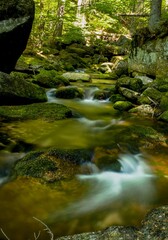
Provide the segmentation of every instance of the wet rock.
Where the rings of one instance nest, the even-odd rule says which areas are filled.
[[[152,240],[166,240],[168,237],[167,218],[168,220],[168,206],[162,206],[151,211],[145,218],[140,229],[134,228],[136,227],[113,226],[101,231],[95,232],[86,233],[78,234],[70,236],[65,236],[57,238],[55,239],[58,240],[120,240]]]
[[[63,105],[54,103],[40,103],[36,104],[27,105],[17,106],[0,106],[0,117],[1,121],[6,121],[8,122],[12,121],[25,120],[41,119],[47,121],[53,121],[67,118],[72,117],[72,113],[70,109],[67,107]]]
[[[62,76],[71,82],[81,81],[84,82],[90,82],[91,80],[90,75],[85,73],[70,72],[67,72],[62,75]]]
[[[47,101],[45,90],[36,85],[24,80],[20,78],[16,78],[9,75],[5,73],[1,72],[0,73],[0,105],[14,105],[27,104],[35,102],[43,102]]]
[[[120,111],[126,111],[132,108],[133,106],[133,104],[131,102],[127,101],[118,101],[114,103],[113,108]]]
[[[34,17],[34,4],[33,0],[12,0],[6,1],[0,0],[0,53],[1,51],[0,58],[0,71],[4,72],[9,73],[13,70],[18,59],[26,47],[29,35],[31,30]]]
[[[139,240],[142,240],[147,239],[145,240],[151,239],[164,240],[168,239],[168,206],[162,206],[151,211],[145,218],[142,223],[142,228],[140,229]]]
[[[18,176],[28,176],[42,179],[47,182],[52,182],[60,180],[72,178],[75,174],[80,173],[80,167],[82,163],[86,162],[91,161],[92,155],[92,151],[85,149],[56,149],[54,148],[47,151],[46,152],[42,151],[31,152],[25,156],[25,157],[18,161],[14,167],[13,171],[13,175]]]
[[[84,97],[84,93],[83,89],[75,87],[60,87],[60,88],[56,90],[56,97],[59,98],[69,99],[78,98],[82,99]]]

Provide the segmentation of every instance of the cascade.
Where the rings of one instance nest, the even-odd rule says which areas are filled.
[[[98,210],[105,208],[110,204],[115,204],[115,202],[129,199],[133,202],[138,202],[141,204],[147,204],[153,199],[155,192],[153,181],[154,176],[149,166],[148,166],[140,155],[124,154],[120,156],[119,161],[121,165],[121,169],[120,172],[110,171],[102,171],[96,167],[93,163],[89,163],[88,167],[90,167],[92,173],[90,175],[86,174],[76,175],[80,182],[87,183],[90,187],[89,191],[84,198],[72,204],[62,212],[58,213],[58,215],[64,215],[69,214],[70,216],[73,212],[73,216],[81,215]],[[53,215],[57,218],[57,213]]]

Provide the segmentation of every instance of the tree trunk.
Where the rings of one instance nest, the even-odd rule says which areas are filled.
[[[159,29],[160,24],[161,12],[162,0],[152,0],[151,3],[151,8],[149,21],[148,26],[151,33],[157,33]]]
[[[63,20],[64,12],[65,4],[65,0],[58,0],[57,15],[56,28],[55,26],[54,35],[53,33],[54,37],[61,37],[63,32]]]

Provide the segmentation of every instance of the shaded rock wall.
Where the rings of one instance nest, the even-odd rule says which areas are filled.
[[[128,62],[128,66],[129,70],[130,73],[137,72],[143,75],[147,75],[155,77],[168,77],[168,36],[165,36],[161,38],[152,36],[146,40],[145,40],[143,35],[140,35],[137,43],[136,43],[134,38],[133,43],[132,53],[129,58]]]

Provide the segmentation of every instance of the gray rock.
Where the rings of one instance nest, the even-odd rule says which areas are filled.
[[[80,81],[85,82],[90,82],[91,79],[89,74],[83,73],[69,72],[67,72],[62,75],[62,76],[68,80],[72,82]]]
[[[153,117],[155,112],[153,108],[149,105],[147,104],[143,104],[145,105],[142,105],[135,107],[128,111],[131,113],[136,113],[140,115],[146,116]]]
[[[31,30],[34,17],[34,4],[33,0],[7,0],[9,1],[0,0],[0,53],[1,51],[0,58],[0,71],[7,72],[5,73],[10,73],[14,68],[18,59],[26,47],[29,36]]]
[[[138,46],[133,49],[132,48],[132,53],[129,58],[128,63],[129,72],[138,72],[141,74],[145,74],[150,75],[156,77],[168,77],[168,66],[167,62],[168,50],[168,36],[167,36],[163,38],[157,38],[157,36],[155,40],[149,40]],[[142,37],[142,43],[143,41],[143,35]]]
[[[121,94],[129,100],[134,102],[135,100],[136,102],[140,94],[137,92],[127,88],[121,87],[119,89],[120,94]]]

